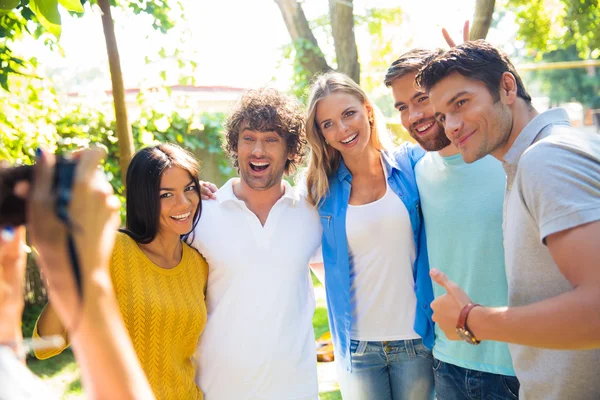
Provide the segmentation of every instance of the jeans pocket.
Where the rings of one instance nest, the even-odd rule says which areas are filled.
[[[502,379],[505,388],[507,393],[513,397],[514,399],[518,399],[518,395],[520,387],[520,383],[516,377],[508,376],[503,376]]]
[[[416,354],[421,357],[432,360],[433,358],[432,351],[426,347],[426,346],[421,343],[414,346]]]

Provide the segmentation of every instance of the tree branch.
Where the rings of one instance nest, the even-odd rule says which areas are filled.
[[[314,36],[301,6],[296,0],[274,0],[279,8],[297,53],[297,59],[302,67],[312,76],[318,73],[323,73],[332,69],[328,64]]]
[[[474,16],[472,26],[471,24],[470,40],[485,39],[491,25],[495,4],[495,0],[477,0],[476,3]]]
[[[360,83],[360,65],[358,61],[358,55],[354,31],[354,22],[353,5],[352,0],[345,0],[342,2],[339,0],[329,0],[329,10],[332,28],[332,34],[334,42],[338,67],[338,71],[343,73],[352,78],[355,82]]]
[[[107,50],[111,75],[112,91],[116,122],[116,131],[118,139],[121,174],[123,185],[126,181],[126,174],[128,166],[134,152],[134,148],[131,127],[128,122],[124,86],[117,43],[114,28],[114,23],[111,15],[110,0],[98,0],[98,4],[102,12],[102,22]]]

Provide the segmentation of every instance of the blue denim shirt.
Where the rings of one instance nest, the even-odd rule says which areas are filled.
[[[350,266],[346,232],[346,215],[351,188],[352,175],[342,160],[338,170],[329,179],[329,192],[319,206],[319,213],[323,229],[322,245],[325,270],[325,283],[330,327],[334,344],[336,358],[347,370],[351,370],[350,333],[352,321],[350,291]],[[417,302],[414,330],[423,338],[423,343],[429,348],[433,348],[434,338],[434,326],[430,304],[433,300],[433,291],[429,271],[425,231],[420,208],[420,200],[414,173],[414,165],[424,155],[424,151],[418,146],[406,143],[392,151],[382,151],[382,156],[387,173],[389,186],[402,201],[407,208],[413,230],[417,258],[413,267],[414,286]]]

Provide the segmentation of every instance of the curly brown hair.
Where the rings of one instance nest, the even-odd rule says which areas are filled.
[[[285,174],[294,174],[298,165],[302,163],[308,151],[307,145],[304,113],[298,101],[272,88],[262,88],[247,91],[239,99],[233,112],[225,123],[225,136],[224,149],[232,160],[235,168],[239,168],[237,152],[240,131],[246,129],[264,132],[271,131],[276,133],[286,141],[289,157],[285,166]]]

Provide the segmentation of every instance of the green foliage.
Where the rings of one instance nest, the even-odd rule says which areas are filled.
[[[312,321],[314,329],[315,340],[317,339],[327,332],[329,331],[328,315],[326,307],[322,306],[323,307],[316,307],[315,310]]]
[[[145,14],[150,16],[153,20],[152,25],[155,30],[165,33],[175,25],[170,15],[171,13],[171,9],[170,4],[174,3],[173,1],[169,2],[166,0],[122,0],[118,3],[123,7],[127,7],[132,10],[136,14]],[[176,3],[181,10],[182,8],[181,3],[178,0]]]
[[[370,61],[364,70],[385,71],[398,55],[394,53],[393,40],[393,35],[386,35],[386,28],[399,26],[402,22],[403,17],[401,8],[397,7],[395,8],[374,8],[368,9],[365,16],[356,16],[355,19],[358,26],[365,24],[371,37],[370,53],[371,53]],[[361,78],[361,86],[368,92],[381,86],[382,80],[381,76],[369,74]],[[386,92],[384,104],[388,111],[391,103]]]
[[[39,23],[35,15],[27,5],[21,5],[16,9],[2,9],[0,6],[0,86],[5,90],[9,89],[8,81],[10,75],[27,75],[29,70],[35,67],[35,59],[25,60],[13,53],[11,47],[13,42],[20,39],[25,35],[31,35],[35,38],[39,37],[41,33],[39,30],[30,30],[27,25],[30,21],[33,23]],[[7,7],[15,3],[4,3]]]
[[[594,107],[594,103],[600,95],[600,75],[597,68],[586,69],[580,68],[574,68],[572,69],[566,69],[543,71],[533,71],[531,74],[532,79],[536,81],[541,89],[549,98],[551,104],[557,104],[565,102],[577,101],[589,107]],[[580,60],[576,47],[573,45],[565,49],[561,49],[546,53],[541,60],[547,62],[571,61]]]
[[[319,393],[319,396],[320,400],[342,400],[341,394],[339,390],[336,391]]]
[[[0,138],[0,159],[5,159],[14,164],[31,164],[34,160],[35,148],[42,147],[59,153],[93,145],[101,145],[107,148],[108,156],[103,164],[103,168],[117,195],[124,205],[124,186],[121,178],[118,146],[114,120],[98,108],[87,108],[83,106],[66,107],[60,103],[52,91],[34,87],[30,82],[21,87],[22,96],[4,92],[0,109],[0,131],[4,133]],[[211,161],[216,162],[220,176],[208,179],[222,181],[235,173],[220,145],[220,141],[224,114],[203,114],[197,115],[185,110],[160,112],[154,108],[143,110],[139,119],[131,124],[136,149],[164,142],[176,143],[192,152],[200,159],[205,155],[211,155]]]
[[[596,0],[506,0],[506,7],[516,14],[519,29],[517,38],[524,41],[529,49],[540,59],[543,54],[572,46],[576,47],[581,58],[586,59],[590,57],[595,58],[600,57],[600,3]]]
[[[38,317],[41,313],[44,307],[44,304],[27,304],[24,310],[22,318],[22,333],[24,338],[28,338],[32,337],[34,327]]]
[[[29,5],[30,9],[35,13],[40,23],[45,29],[58,38],[61,33],[61,19],[58,8],[58,0],[30,0]]]
[[[311,72],[305,67],[307,54],[312,51],[320,55],[324,53],[322,49],[329,51],[333,54],[334,47],[331,24],[329,14],[324,14],[310,21],[309,24],[315,36],[319,36],[321,47],[317,46],[305,39],[299,39],[282,48],[283,59],[292,61],[294,71],[291,92],[304,103],[308,95],[307,91],[313,77]],[[398,7],[392,8],[373,8],[367,9],[364,15],[354,15],[355,29],[365,25],[372,39],[370,49],[371,55],[371,61],[366,69],[379,70],[386,69],[394,59],[392,43],[394,36],[386,34],[386,28],[400,25],[402,21],[402,10]],[[368,91],[381,85],[380,79],[368,75],[361,78],[361,85]],[[330,65],[335,64],[335,59],[326,52],[325,57]]]
[[[57,120],[58,102],[52,89],[40,85],[36,86],[31,82],[22,79],[14,82],[14,92],[20,95],[0,92],[1,99],[0,106],[0,130],[2,134],[0,140],[0,158],[16,164],[29,164],[33,162],[36,147],[45,147],[52,151],[56,150],[56,130],[54,125]]]
[[[83,391],[81,383],[81,374],[71,349],[67,349],[58,355],[46,360],[38,360],[34,357],[27,358],[27,367],[45,383],[49,388],[58,393],[62,393],[62,399],[85,399],[86,397]]]
[[[292,61],[293,71],[293,81],[291,89],[291,93],[302,102],[305,103],[308,96],[308,88],[313,77],[311,71],[306,68],[307,59],[310,52],[315,52],[319,55],[323,54],[319,46],[316,46],[308,40],[303,38],[299,38],[282,48],[282,53],[283,59]]]
[[[26,75],[35,65],[35,60],[25,60],[12,52],[10,47],[13,42],[20,40],[25,36],[30,36],[37,39],[48,34],[53,36],[45,38],[46,44],[52,47],[56,47],[57,41],[61,34],[61,17],[59,11],[60,6],[75,15],[85,12],[83,6],[89,0],[0,0],[0,86],[5,90],[9,90],[8,80],[11,75]],[[122,0],[118,2],[111,1],[112,5],[130,9],[135,14],[143,14],[151,17],[153,29],[165,33],[174,26],[172,5],[177,5],[180,10],[183,10],[179,0]]]
[[[508,0],[508,5],[516,15],[516,20],[519,25],[519,30],[517,36],[518,40],[524,40],[529,48],[536,49],[542,52],[546,51],[548,44],[547,40],[550,34],[552,21],[548,10],[544,5],[544,0],[534,0],[528,1],[512,0]]]
[[[3,15],[9,12],[20,4],[20,0],[0,0],[0,15]]]

